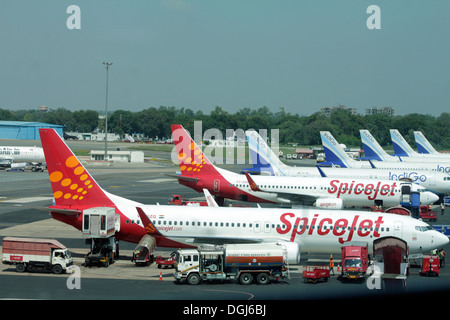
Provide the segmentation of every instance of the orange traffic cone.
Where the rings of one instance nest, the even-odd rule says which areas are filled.
[[[159,282],[160,281],[164,280],[162,278],[162,272],[160,272]]]

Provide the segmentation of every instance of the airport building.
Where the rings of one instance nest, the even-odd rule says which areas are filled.
[[[7,139],[30,140],[40,140],[39,131],[40,128],[51,128],[55,129],[58,134],[62,137],[63,135],[63,130],[64,126],[38,122],[9,121],[0,121],[0,139]]]

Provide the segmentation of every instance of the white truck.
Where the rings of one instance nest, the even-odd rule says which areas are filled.
[[[203,246],[196,249],[181,249],[177,251],[174,276],[177,282],[184,282],[186,279],[189,284],[197,285],[202,281],[238,279],[241,284],[251,284],[255,279],[258,284],[268,284],[271,279],[277,279],[288,277],[287,252],[283,246],[279,244],[274,243],[272,244],[231,244],[220,246]]]
[[[22,272],[33,269],[39,269],[47,271],[51,271],[56,274],[60,274],[68,269],[73,264],[73,260],[69,252],[66,247],[56,240],[48,239],[22,238],[13,237],[6,237],[3,239],[2,250],[2,263],[4,264],[15,265],[17,272]]]

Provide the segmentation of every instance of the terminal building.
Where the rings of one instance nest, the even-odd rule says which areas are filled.
[[[64,126],[38,122],[9,121],[0,121],[0,139],[6,139],[29,140],[40,140],[39,131],[40,128],[51,128],[55,129],[58,134],[62,137],[63,135],[63,130]]]

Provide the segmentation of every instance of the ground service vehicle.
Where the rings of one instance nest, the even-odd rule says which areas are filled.
[[[144,235],[136,247],[133,253],[132,261],[135,262],[136,267],[137,266],[149,266],[150,264],[154,262],[153,248],[154,248],[156,244],[156,239],[148,235]]]
[[[420,273],[421,276],[434,276],[438,277],[440,272],[440,260],[438,256],[434,255],[424,255],[422,258],[422,267]]]
[[[115,209],[106,207],[94,207],[83,211],[82,237],[86,240],[86,244],[90,245],[90,252],[85,257],[85,265],[90,266],[94,264],[100,264],[107,268],[118,256],[118,243],[114,236],[120,225],[120,223],[116,219]]]
[[[341,263],[342,267],[341,276],[344,279],[364,279],[369,264],[368,249],[368,244],[360,242],[353,242],[346,245],[342,246],[341,251]]]
[[[436,222],[437,220],[437,213],[436,211],[432,211],[430,207],[428,206],[420,206],[420,218],[423,219],[429,219],[429,221],[433,221]]]
[[[177,205],[196,206],[208,206],[208,205],[207,201],[194,201],[182,199],[183,198],[179,195],[171,195],[169,198],[168,204],[171,205]]]
[[[172,255],[169,257],[156,256],[156,264],[158,268],[163,268],[161,267],[167,268],[172,267],[170,268],[175,268],[176,259],[176,255]]]
[[[317,283],[319,279],[322,279],[327,282],[330,276],[330,270],[328,266],[305,266],[302,274],[304,281],[304,282]]]
[[[73,260],[69,252],[66,247],[56,240],[46,239],[25,238],[11,237],[6,237],[3,239],[2,252],[2,262],[5,264],[15,265],[16,271],[23,272],[27,270],[36,269],[51,271],[56,274],[59,274],[68,269],[73,264]]]
[[[178,250],[176,260],[175,279],[179,282],[186,280],[190,284],[198,284],[202,281],[213,280],[219,280],[238,279],[241,284],[251,284],[255,279],[258,284],[268,284],[271,279],[277,279],[286,277],[288,275],[287,256],[285,248],[280,244],[272,243],[274,244],[231,244],[220,246],[203,246],[196,249],[186,249]]]

